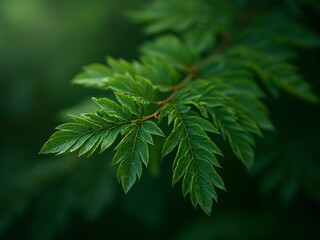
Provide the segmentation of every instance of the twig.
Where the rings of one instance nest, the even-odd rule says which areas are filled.
[[[167,103],[171,102],[179,90],[183,88],[194,78],[196,74],[203,65],[214,56],[219,54],[224,51],[228,47],[229,47],[235,36],[243,27],[246,23],[250,21],[253,17],[257,16],[257,11],[253,11],[254,9],[249,10],[251,11],[245,12],[239,12],[237,15],[237,20],[240,26],[234,31],[230,34],[225,34],[222,39],[218,45],[209,55],[209,56],[203,59],[196,65],[190,67],[186,69],[187,75],[180,83],[171,87],[172,93],[169,97],[161,101],[152,102],[160,107],[152,114],[147,116],[142,117],[142,119],[135,120],[132,122],[138,123],[154,118],[158,118],[163,108]]]

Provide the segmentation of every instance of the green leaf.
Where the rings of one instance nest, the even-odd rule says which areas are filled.
[[[157,90],[166,92],[171,91],[171,87],[176,84],[178,84],[181,79],[181,74],[175,69],[172,66],[169,62],[164,59],[159,58],[159,57],[147,55],[142,55],[141,60],[142,64],[136,66],[137,71],[139,75],[143,76],[152,81],[154,88],[159,89]]]
[[[188,145],[187,140],[184,138],[180,140],[179,145],[175,159],[173,165],[173,172],[172,185],[173,185],[178,182],[183,175],[184,175],[190,160],[187,155],[189,150],[187,147]]]
[[[145,121],[142,124],[142,128],[143,126],[144,130],[151,134],[160,136],[165,137],[164,133],[162,131],[154,122],[150,121]]]
[[[255,72],[259,77],[268,89],[274,96],[278,96],[278,90],[279,88],[288,92],[295,96],[307,101],[315,103],[318,102],[318,98],[312,90],[310,85],[300,77],[296,70],[294,66],[287,62],[282,58],[278,56],[274,56],[266,52],[258,51],[248,47],[235,47],[228,52],[227,55],[233,62],[236,59],[243,64],[243,67]]]
[[[162,1],[154,2],[145,8],[144,12],[142,11],[131,13],[131,17],[137,21],[142,22],[147,22],[149,23],[145,29],[146,32],[150,34],[158,33],[167,30],[171,30],[182,31],[194,25],[194,21],[199,20],[199,16],[207,17],[206,13],[203,9],[203,3],[200,4],[197,2],[187,0],[184,2],[178,1],[160,2]]]
[[[134,75],[136,71],[134,64],[127,61],[123,59],[118,59],[118,60],[111,57],[107,57],[107,63],[112,73],[110,76],[110,77],[114,75],[115,74],[119,74],[123,75],[127,74]]]
[[[189,125],[193,124],[197,125],[202,129],[205,131],[214,133],[219,134],[219,132],[217,128],[212,125],[209,121],[203,118],[201,118],[195,115],[193,117],[190,113],[190,116],[188,116],[185,118],[185,122],[188,122]]]
[[[224,139],[228,140],[235,155],[243,162],[245,166],[249,168],[252,166],[254,159],[254,155],[253,146],[254,142],[252,134],[247,130],[247,126],[241,120],[234,110],[227,105],[221,106],[217,106],[216,102],[217,100],[213,98],[209,98],[207,99],[209,111],[211,114],[216,127],[219,129]]]
[[[102,138],[101,144],[100,153],[104,151],[110,147],[114,142],[116,139],[118,135],[121,130],[121,129],[118,128],[116,128],[118,127],[112,128],[107,132],[105,132],[105,134]]]
[[[204,130],[216,133],[221,133],[223,138],[229,141],[231,148],[234,153],[248,168],[252,166],[254,159],[254,141],[253,134],[261,136],[261,132],[260,127],[272,127],[272,126],[266,114],[264,105],[253,95],[243,97],[243,93],[225,91],[224,89],[229,88],[229,85],[225,83],[218,83],[221,85],[217,85],[216,82],[199,80],[190,83],[176,99],[181,103],[187,103],[191,100],[184,100],[190,98],[189,95],[193,96],[195,104],[199,102],[204,102],[208,112],[209,112],[212,117],[214,125],[215,125],[213,129],[209,126],[213,125],[205,119],[194,117],[192,113],[189,113],[185,120],[190,119],[189,123],[198,123],[198,126],[203,130],[199,130],[195,127],[190,127],[190,131],[200,132]],[[197,140],[193,144],[199,148],[206,144],[207,144],[203,134],[198,134]],[[212,149],[216,150],[214,154],[222,154],[216,146],[210,143]],[[211,162],[215,166],[220,167],[216,160]],[[251,102],[243,102],[241,98],[245,99],[248,98]],[[255,109],[251,109],[253,105]],[[199,95],[201,92],[203,96]]]
[[[284,90],[290,93],[295,96],[305,100],[313,103],[318,102],[318,98],[312,90],[310,85],[299,76],[296,72],[295,68],[291,65],[287,63],[283,62],[279,63],[276,59],[268,58],[264,57],[264,62],[258,62],[252,63],[251,61],[249,66],[257,72],[263,80],[265,84],[271,88],[275,86]]]
[[[233,98],[238,104],[240,104],[244,112],[244,114],[251,117],[261,129],[268,130],[272,130],[275,128],[274,127],[268,116],[268,111],[265,105],[259,100],[253,97],[247,95],[241,94],[240,94],[233,96]]]
[[[150,132],[155,135],[159,135],[162,131],[150,121],[146,121],[138,124],[133,123],[128,126],[123,132],[124,136],[123,138],[116,148],[117,151],[113,159],[113,164],[119,164],[117,174],[118,180],[121,184],[126,194],[128,192],[136,181],[136,180],[140,178],[142,174],[142,163],[147,167],[149,159],[149,151],[147,143],[152,144],[153,142]],[[155,133],[153,129],[157,129]]]
[[[277,43],[282,45],[303,47],[305,48],[316,47],[320,46],[320,38],[313,33],[305,27],[301,25],[300,21],[296,21],[289,18],[287,14],[279,11],[274,11],[266,14],[262,17],[256,21],[248,28],[243,37],[250,39],[251,35],[255,35],[262,36],[259,38],[264,38],[265,41],[269,41],[275,44]]]
[[[183,179],[182,187],[184,196],[190,192],[190,198],[194,206],[198,205],[210,216],[213,199],[217,200],[217,198],[214,186],[225,189],[222,180],[214,169],[213,165],[219,165],[214,154],[222,154],[220,150],[207,135],[205,131],[217,133],[217,129],[209,122],[190,110],[185,111],[183,106],[178,105],[172,110],[174,111],[175,121],[174,128],[164,144],[162,152],[163,157],[170,152],[178,145],[178,149],[173,164],[173,173],[172,184],[177,183],[182,177]]]
[[[71,82],[77,84],[82,85],[87,87],[104,88],[105,88],[105,84],[108,80],[109,75],[110,77],[110,70],[105,66],[101,64],[93,64],[84,68],[84,72],[77,75]]]
[[[209,179],[204,175],[199,173],[195,173],[191,179],[191,183],[190,196],[192,204],[196,207],[198,203],[200,206],[207,215],[210,216],[213,202],[214,198],[217,202],[217,195],[215,189]]]
[[[177,37],[172,35],[164,36],[158,38],[153,42],[149,42],[143,45],[141,49],[142,52],[147,55],[151,55],[159,57],[159,58],[167,60],[179,69],[184,69],[188,67],[192,66],[198,62],[199,56],[197,52],[193,49],[188,46],[183,44]]]
[[[102,134],[107,134],[107,128],[101,128],[91,129],[84,128],[78,131],[71,131],[65,130],[60,128],[60,130],[52,135],[50,138],[44,145],[40,152],[41,154],[54,153],[61,154],[67,152],[72,152],[76,150],[80,149],[79,156],[84,154],[92,150],[92,152],[97,148],[100,143]],[[93,153],[89,154],[90,155]]]
[[[128,119],[128,114],[124,112],[123,111],[122,107],[118,105],[118,104],[111,100],[107,98],[98,98],[100,99],[93,98],[93,99],[101,108],[102,109],[106,110],[107,113],[111,115],[114,115],[118,117],[123,119],[124,120]]]
[[[102,108],[94,113],[88,113],[77,116],[72,115],[70,116],[75,122],[65,123],[56,128],[58,131],[51,136],[49,140],[45,144],[39,153],[53,153],[60,154],[68,152],[73,152],[79,149],[79,156],[86,154],[91,155],[100,147],[100,152],[103,152],[111,146],[117,137],[118,133],[122,132],[124,128],[129,125],[132,119],[129,117],[140,115],[141,111],[138,106],[139,104],[137,99],[137,107],[128,113],[127,108],[122,107],[113,101],[106,98],[94,99],[94,101]],[[135,104],[134,99],[131,98],[132,104]],[[103,116],[100,112],[103,111]],[[133,111],[139,111],[138,113]]]
[[[39,153],[41,154],[56,153],[61,154],[69,150],[78,139],[79,137],[77,133],[64,131],[60,131],[53,134],[50,138],[44,145]]]
[[[133,96],[136,96],[146,100],[150,101],[154,100],[155,96],[155,92],[152,84],[151,81],[141,76],[136,75],[135,77],[134,77],[127,73],[127,74],[123,75],[119,74],[115,74],[113,77],[108,80],[108,87],[114,91],[119,92],[127,93]]]
[[[186,0],[184,1],[176,0],[170,1],[155,1],[145,8],[147,9],[137,12],[131,13],[131,17],[136,21],[148,23],[144,31],[149,34],[153,34],[160,33],[164,31],[170,32],[179,33],[190,48],[194,49],[198,52],[202,52],[212,47],[216,38],[219,33],[223,33],[230,23],[231,19],[230,12],[232,8],[229,4],[224,1],[220,1],[213,5],[205,1],[200,1]]]

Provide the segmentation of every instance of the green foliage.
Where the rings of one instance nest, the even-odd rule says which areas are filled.
[[[309,102],[317,103],[318,99],[308,83],[300,76],[290,59],[296,54],[293,47],[314,47],[319,45],[319,38],[302,26],[294,21],[283,11],[268,11],[260,12],[259,3],[253,7],[250,1],[191,1],[170,0],[151,3],[145,10],[132,14],[135,20],[147,23],[146,32],[153,34],[164,34],[142,45],[139,59],[131,62],[121,59],[107,58],[107,65],[96,64],[88,66],[72,81],[77,84],[114,92],[117,102],[107,98],[94,99],[100,108],[93,113],[86,113],[79,116],[71,116],[72,122],[62,124],[44,145],[40,153],[62,153],[78,151],[80,156],[86,154],[90,156],[95,152],[102,152],[114,145],[115,153],[111,164],[119,164],[117,176],[126,194],[142,175],[143,165],[148,166],[150,156],[149,145],[154,145],[153,135],[165,137],[162,149],[162,159],[172,159],[172,186],[182,180],[182,191],[184,198],[189,194],[192,203],[195,207],[199,205],[207,215],[211,214],[213,200],[217,201],[216,188],[225,190],[225,185],[215,169],[221,167],[217,159],[224,155],[217,145],[220,137],[228,142],[235,156],[249,169],[254,163],[255,136],[262,136],[262,131],[273,129],[264,100],[269,92],[276,98],[282,90]],[[252,21],[258,12],[262,15],[256,21]],[[168,120],[168,128],[161,122]],[[168,132],[167,138],[162,132]]]
[[[156,1],[148,6],[144,11],[136,12],[132,14],[133,18],[138,21],[148,23],[145,29],[145,33],[152,34],[161,33],[167,31],[172,31],[181,34],[186,44],[190,48],[200,52],[210,49],[217,39],[219,34],[226,32],[232,20],[232,15],[236,6],[232,3],[227,3],[224,1],[217,1],[213,4],[207,1],[197,1],[189,0],[185,1],[171,0],[166,2],[162,1]],[[172,42],[171,44],[168,46],[172,46]]]
[[[183,183],[182,190],[185,197],[189,192],[192,203],[195,207],[198,203],[204,211],[209,215],[211,211],[212,199],[217,200],[217,195],[214,187],[224,189],[224,185],[222,180],[215,170],[213,166],[220,166],[215,155],[222,155],[220,150],[208,136],[206,132],[218,133],[217,129],[208,121],[202,118],[194,112],[180,100],[175,105],[171,104],[168,104],[165,110],[165,115],[169,115],[169,124],[174,121],[173,129],[170,135],[164,144],[162,152],[163,157],[175,149],[178,145],[178,149],[173,164],[173,173],[172,184],[177,183],[183,176]]]
[[[142,172],[142,163],[146,166],[148,165],[149,155],[148,144],[153,145],[152,135],[164,136],[161,130],[156,124],[151,121],[138,121],[143,115],[145,106],[147,103],[124,93],[115,93],[120,105],[106,98],[93,99],[101,108],[94,113],[81,114],[81,117],[71,116],[75,122],[61,124],[56,128],[57,130],[45,144],[39,153],[54,153],[61,154],[67,152],[79,151],[79,156],[86,154],[90,156],[99,149],[100,152],[107,150],[115,141],[119,133],[123,136],[122,140],[115,148],[117,151],[113,158],[112,164],[119,164],[117,176],[122,185],[125,192],[128,192],[138,177],[140,179]]]
[[[301,76],[297,72],[296,68],[291,64],[283,60],[283,56],[273,56],[269,54],[253,50],[247,47],[241,47],[237,48],[235,47],[228,53],[231,54],[227,57],[233,61],[242,62],[243,66],[242,67],[243,69],[247,68],[257,74],[270,93],[277,97],[280,88],[296,96],[308,101],[313,102],[317,102],[318,100],[317,96],[310,90],[311,88],[309,84],[303,80]]]
[[[150,121],[145,121],[138,124],[134,123],[129,125],[123,132],[122,134],[125,135],[119,144],[116,148],[117,151],[113,159],[112,164],[116,164],[120,163],[117,175],[119,182],[121,182],[123,188],[125,192],[128,192],[133,185],[137,178],[140,178],[142,173],[142,162],[146,167],[148,166],[149,156],[148,144],[153,145],[153,139],[151,134],[163,136],[165,135],[162,132],[159,127]]]

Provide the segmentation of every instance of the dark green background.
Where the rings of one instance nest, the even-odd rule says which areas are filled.
[[[257,139],[257,160],[254,168],[248,172],[230,152],[221,161],[223,169],[218,170],[226,184],[227,193],[219,191],[219,203],[214,205],[211,218],[193,208],[188,198],[183,199],[179,183],[171,188],[171,159],[161,162],[154,158],[149,169],[145,171],[141,179],[126,196],[116,180],[115,167],[111,167],[110,152],[84,159],[71,154],[58,157],[37,155],[38,151],[59,123],[65,119],[65,113],[83,111],[93,107],[87,104],[85,108],[74,106],[95,96],[109,96],[109,93],[90,90],[69,84],[70,79],[81,71],[81,67],[94,62],[103,63],[106,55],[128,59],[136,58],[138,46],[147,38],[141,34],[141,26],[134,24],[124,16],[126,11],[139,9],[146,1],[60,0],[1,0],[0,5],[0,73],[1,136],[0,155],[0,239],[196,239],[320,239],[320,143],[320,113],[318,105],[310,105],[285,94],[278,99],[269,99],[267,103],[271,111],[270,116],[276,127],[276,131],[265,133],[264,139]],[[319,71],[320,63],[320,50],[299,49],[300,56],[295,61],[302,73],[320,95]],[[319,9],[306,6],[296,9],[298,18],[315,32],[320,33],[318,19]],[[152,150],[156,153],[160,150],[156,148]]]

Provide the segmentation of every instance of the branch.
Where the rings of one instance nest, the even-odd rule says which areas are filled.
[[[161,101],[153,102],[155,104],[161,106],[153,114],[146,116],[142,117],[142,119],[135,120],[133,121],[139,123],[153,118],[157,119],[161,112],[165,104],[171,102],[175,96],[177,92],[183,88],[194,78],[196,74],[203,65],[214,56],[219,54],[223,51],[230,46],[233,40],[238,33],[243,30],[244,26],[253,18],[259,14],[261,10],[261,8],[257,9],[260,11],[254,11],[254,8],[246,12],[239,12],[236,16],[235,22],[237,22],[237,29],[230,34],[226,33],[221,40],[218,45],[207,57],[202,59],[199,63],[186,69],[187,75],[180,83],[171,87],[172,93],[169,97]]]

